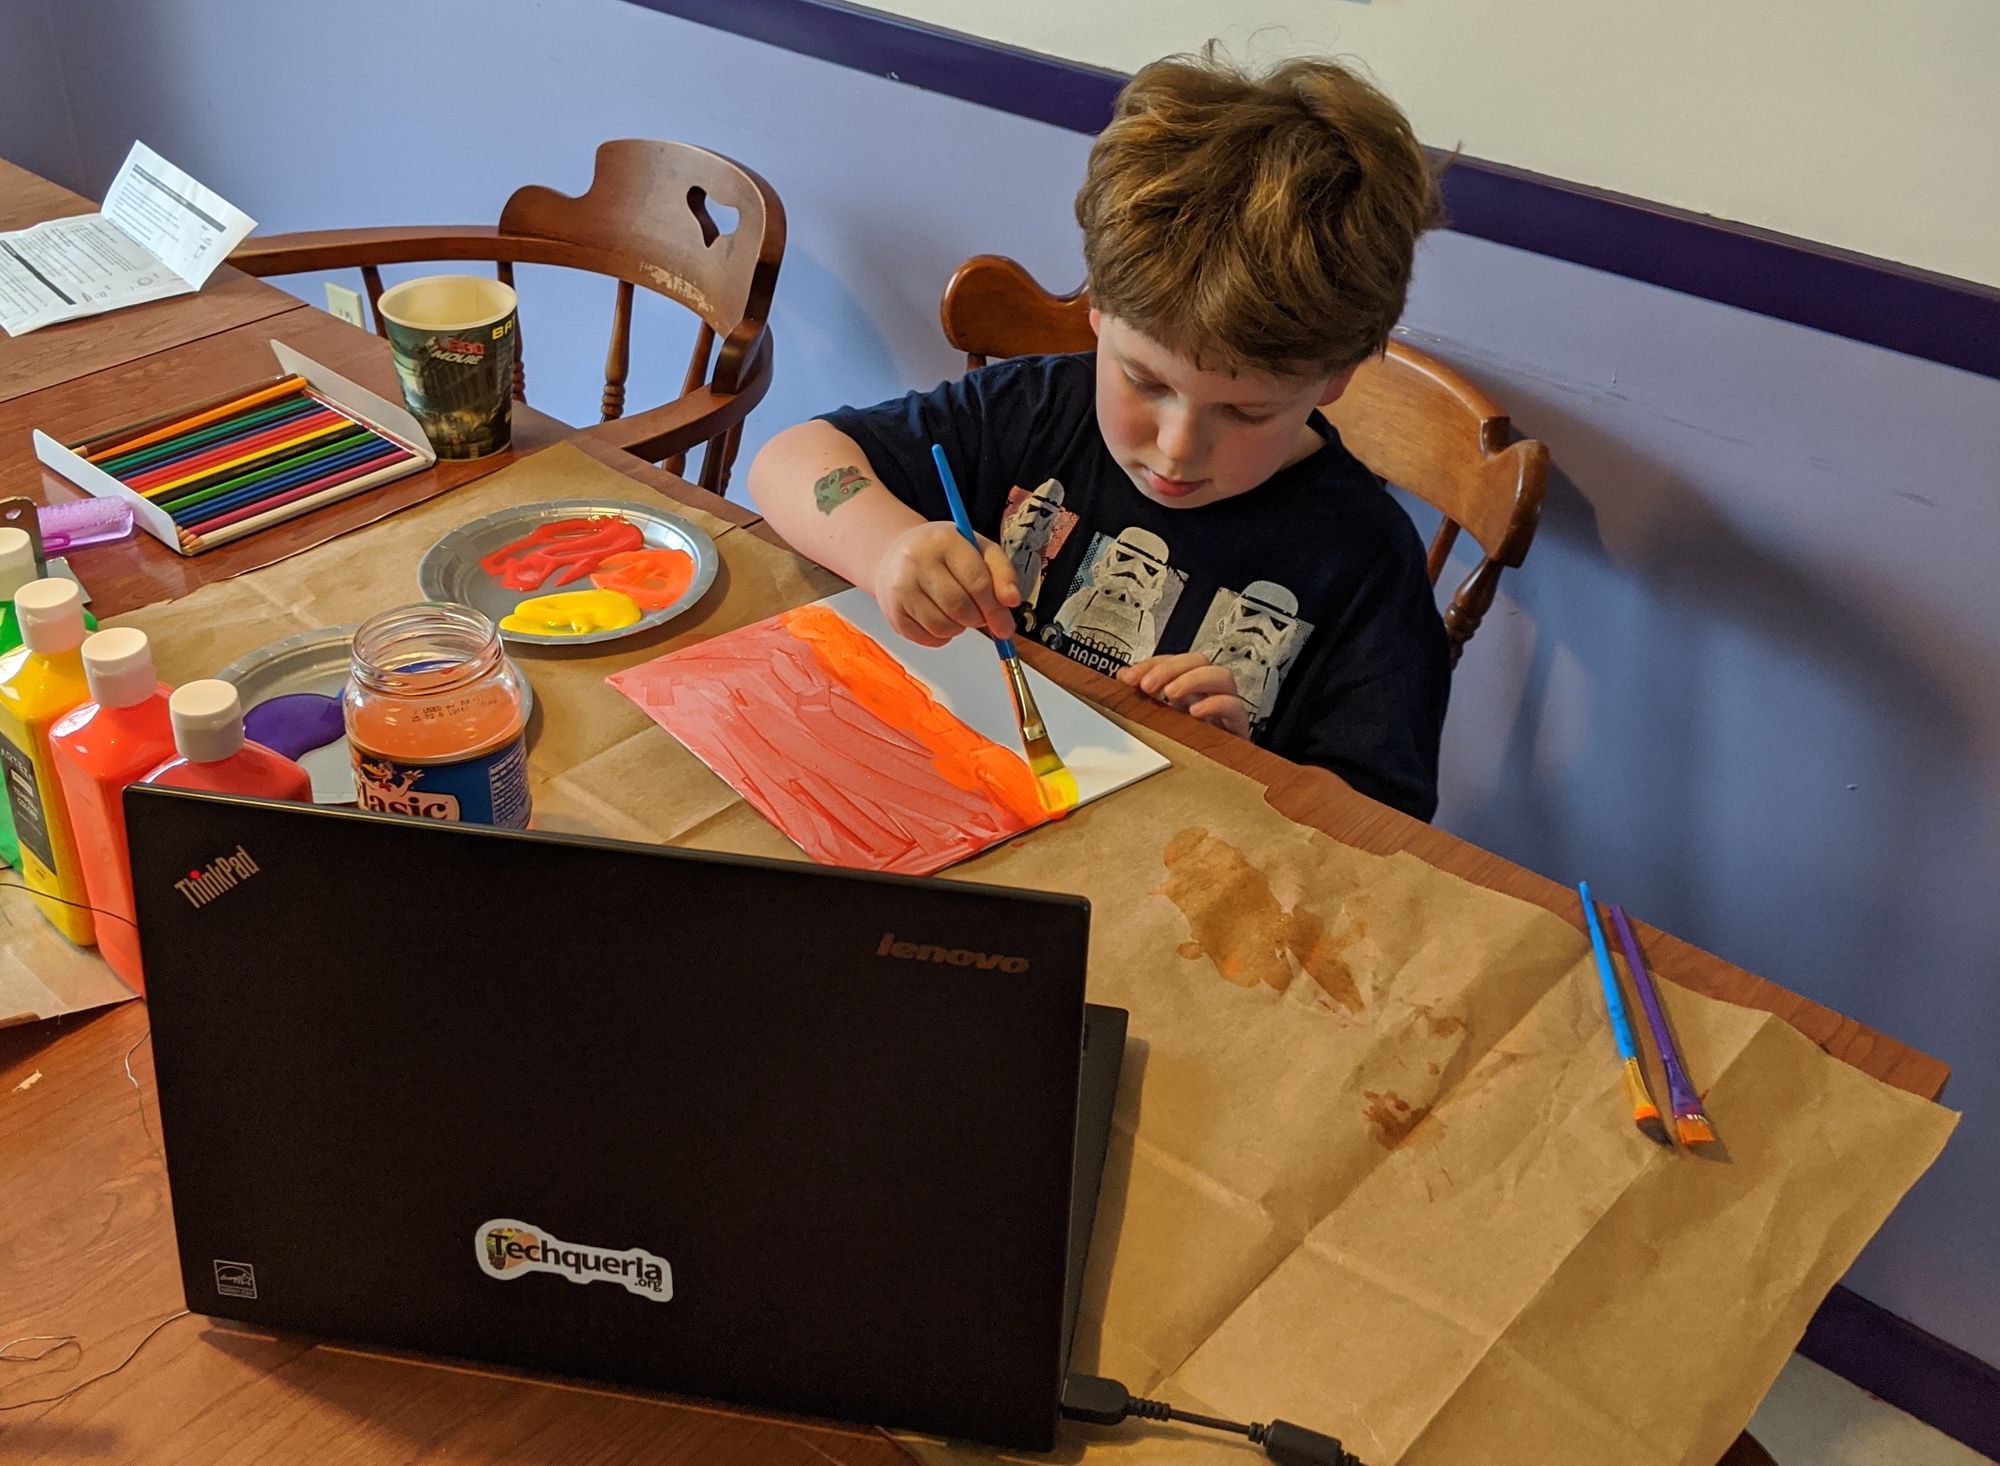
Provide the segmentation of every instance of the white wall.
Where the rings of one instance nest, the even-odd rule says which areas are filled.
[[[1488,159],[1993,285],[2000,285],[2000,11],[1994,0],[1367,0],[971,0],[872,0],[876,8],[1036,51],[1128,72],[1159,55],[1196,48],[1213,35],[1247,58],[1330,51],[1360,57],[1408,111],[1425,142]]]

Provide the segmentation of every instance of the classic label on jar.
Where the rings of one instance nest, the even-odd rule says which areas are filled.
[[[365,810],[447,821],[526,829],[530,813],[525,736],[518,736],[496,748],[467,759],[439,762],[411,762],[379,755],[350,740],[359,806]]]

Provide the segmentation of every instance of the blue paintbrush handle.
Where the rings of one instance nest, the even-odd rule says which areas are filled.
[[[978,538],[970,520],[952,471],[941,445],[932,444],[931,451],[953,521],[966,542],[977,552],[982,553]],[[996,647],[1003,659],[1011,659],[1016,655],[1011,638],[993,638]]]
[[[1587,882],[1580,882],[1578,886],[1589,935],[1620,1059],[1628,1061],[1638,1058],[1633,1031]]]

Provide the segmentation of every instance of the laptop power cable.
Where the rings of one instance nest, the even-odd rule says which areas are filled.
[[[1162,1402],[1133,1397],[1122,1383],[1100,1377],[1070,1374],[1065,1380],[1060,1410],[1065,1418],[1096,1425],[1113,1426],[1135,1416],[1146,1421],[1179,1422],[1238,1434],[1263,1447],[1268,1458],[1282,1466],[1363,1466],[1359,1459],[1344,1450],[1338,1439],[1282,1420],[1246,1424],[1179,1409]]]

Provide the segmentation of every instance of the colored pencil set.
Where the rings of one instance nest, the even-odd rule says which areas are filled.
[[[1700,1100],[1687,1076],[1640,947],[1622,908],[1613,903],[1610,914],[1658,1050],[1668,1086],[1673,1135],[1648,1091],[1633,1029],[1588,883],[1578,885],[1590,941],[1621,1065],[1624,1088],[1633,1107],[1635,1125],[1650,1139],[1670,1148],[1676,1138],[1684,1147],[1714,1141],[1714,1129],[1700,1108]]]
[[[300,376],[290,376],[104,433],[72,447],[72,451],[171,518],[183,554],[195,554],[300,515],[422,466],[418,454],[316,394]]]

